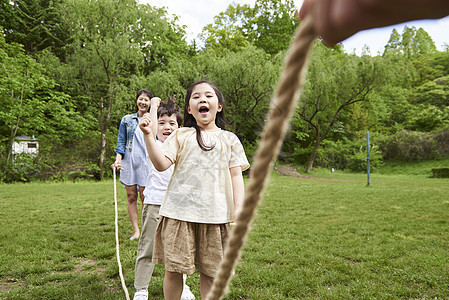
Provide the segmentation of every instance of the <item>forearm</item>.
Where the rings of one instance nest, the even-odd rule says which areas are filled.
[[[157,123],[158,125],[157,117],[157,113],[158,107],[156,106],[155,108],[152,104],[150,111],[150,117],[152,121],[152,125],[151,128],[153,135],[154,138],[156,138],[157,134]]]
[[[233,195],[235,210],[235,218],[236,220],[241,211],[243,207],[244,195],[244,184],[243,177],[241,169],[241,167],[234,167],[230,169],[232,186],[233,190]]]
[[[157,115],[159,104],[160,106],[161,99],[157,97],[153,97],[151,100],[151,106],[149,114],[150,114],[151,124],[151,128],[153,135],[154,138],[156,138],[157,134],[158,119]]]

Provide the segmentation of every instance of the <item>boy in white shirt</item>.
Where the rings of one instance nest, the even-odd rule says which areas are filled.
[[[136,291],[134,296],[134,300],[144,300],[148,299],[148,287],[155,265],[152,261],[155,232],[159,218],[159,211],[161,204],[166,192],[167,186],[173,172],[174,166],[162,172],[158,172],[153,166],[147,154],[147,161],[149,166],[149,170],[144,193],[144,206],[142,214],[142,229],[138,247],[135,269],[135,277],[134,284]],[[154,97],[151,100],[150,116],[153,121],[152,130],[158,138],[156,142],[160,147],[167,137],[182,124],[182,116],[179,109],[171,99],[166,103],[162,102],[160,98]],[[195,299],[188,286],[184,284],[183,293],[180,299],[185,300]],[[136,135],[143,135],[141,129],[136,129]]]

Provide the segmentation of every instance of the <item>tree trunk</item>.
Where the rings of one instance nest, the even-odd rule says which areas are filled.
[[[12,148],[14,141],[14,137],[13,137],[9,139],[7,145],[7,157],[6,161],[9,162],[12,158]]]
[[[101,132],[101,145],[99,162],[99,166],[100,172],[99,179],[102,180],[104,169],[104,165],[106,158],[107,141],[106,136],[110,121],[111,117],[111,113],[114,97],[113,99],[114,95],[111,92],[108,98],[107,104],[106,117],[105,115],[104,102],[102,97],[101,112],[100,120],[101,124],[100,126]],[[115,84],[115,79],[114,82]]]
[[[14,143],[14,140],[17,135],[17,134],[21,120],[21,114],[19,113],[17,117],[15,122],[11,121],[10,132],[10,138],[8,142],[7,156],[7,160],[5,161],[9,162],[12,158],[12,147]],[[20,111],[21,111],[23,104],[24,84],[22,81],[22,86],[20,96],[21,97],[16,99],[20,100],[19,112]],[[12,91],[11,96],[11,102],[14,102],[15,98],[14,95],[14,91]]]
[[[106,154],[106,147],[107,143],[106,138],[106,133],[104,129],[102,129],[101,136],[101,148],[99,162],[99,166],[100,170],[99,179],[102,180],[103,173],[104,169],[104,165]]]
[[[314,148],[309,159],[307,164],[306,173],[310,173],[311,172],[313,167],[314,161],[316,158],[317,153],[320,145],[321,144],[321,140],[318,138],[317,137],[316,142]]]
[[[99,169],[99,174],[97,179],[102,180],[104,167],[106,143],[106,133],[107,127],[104,120],[105,102],[104,98],[102,96],[100,99],[100,113],[99,118],[100,140],[100,153],[98,165]]]

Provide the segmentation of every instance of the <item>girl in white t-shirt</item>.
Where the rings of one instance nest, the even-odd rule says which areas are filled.
[[[224,255],[224,249],[229,233],[229,223],[235,220],[242,207],[244,195],[243,171],[250,167],[242,145],[236,135],[224,129],[225,122],[223,110],[224,100],[222,93],[212,82],[200,81],[193,84],[187,91],[185,102],[184,123],[186,127],[175,130],[165,141],[161,147],[157,146],[151,129],[152,123],[148,114],[141,119],[139,126],[144,134],[148,154],[155,168],[159,171],[164,171],[173,164],[176,165],[160,210],[161,219],[156,230],[153,263],[165,264],[164,291],[164,299],[180,299],[183,285],[182,274],[193,274],[197,268],[200,273],[200,298],[205,299]]]

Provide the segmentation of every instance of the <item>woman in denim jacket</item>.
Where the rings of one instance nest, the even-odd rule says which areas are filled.
[[[134,233],[129,240],[139,239],[140,231],[138,221],[138,216],[137,199],[139,194],[143,206],[144,197],[143,193],[145,186],[145,181],[147,177],[148,169],[146,158],[146,150],[144,140],[139,138],[140,135],[134,135],[135,131],[139,130],[138,125],[140,118],[150,109],[150,101],[153,95],[149,90],[141,89],[137,94],[136,99],[136,103],[138,110],[136,113],[125,115],[121,120],[118,134],[116,151],[116,160],[113,166],[120,171],[120,181],[124,186],[127,194],[128,204],[128,211]]]

